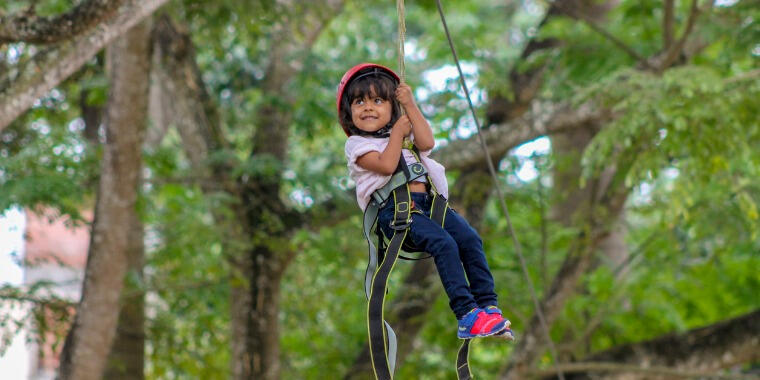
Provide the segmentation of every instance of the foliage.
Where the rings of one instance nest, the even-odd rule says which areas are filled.
[[[602,103],[621,115],[604,129],[586,151],[585,162],[588,173],[598,170],[608,161],[626,162],[625,156],[630,157],[630,170],[625,180],[627,186],[658,178],[664,169],[676,169],[678,175],[703,187],[721,183],[730,189],[728,202],[736,205],[743,213],[742,217],[756,231],[758,226],[758,193],[757,170],[759,161],[756,154],[760,137],[760,121],[756,112],[757,100],[760,90],[758,82],[752,78],[735,80],[722,78],[710,69],[695,67],[685,67],[669,70],[661,77],[626,70],[588,89],[591,95],[600,97]],[[687,196],[674,206],[687,207],[694,203],[692,196]]]
[[[166,178],[190,177],[191,172],[182,167],[178,147],[170,142],[176,141],[176,136],[168,136],[164,146],[146,157],[147,168],[151,174],[145,198],[145,222],[147,226],[148,251],[145,286],[148,293],[146,302],[148,321],[146,328],[148,336],[146,355],[149,359],[145,374],[151,378],[224,378],[228,370],[229,352],[229,291],[230,269],[224,256],[224,234],[216,224],[210,210],[227,207],[216,197],[204,197],[199,188],[182,183],[162,182]]]
[[[0,286],[0,301],[3,307],[3,312],[0,316],[0,357],[4,354],[12,342],[14,337],[23,331],[27,331],[27,341],[35,343],[38,347],[47,346],[52,347],[54,351],[61,345],[72,320],[74,306],[71,302],[56,295],[55,288],[57,284],[46,280],[40,280],[27,287],[22,288],[7,284]]]
[[[55,90],[41,100],[39,105],[11,126],[0,132],[0,186],[3,190],[0,194],[0,209],[5,209],[13,205],[28,207],[33,209],[40,205],[57,208],[61,213],[72,216],[74,220],[80,220],[79,215],[82,206],[91,196],[97,182],[98,151],[90,148],[81,133],[84,128],[82,120],[76,118],[77,104],[70,101],[70,94],[76,99],[80,90],[80,85],[72,84],[59,90]]]
[[[547,3],[508,1],[449,1],[444,9],[479,108],[494,95],[510,96],[509,71],[546,67],[541,97],[577,104],[588,101],[614,111],[615,120],[603,125],[582,157],[586,179],[613,163],[624,169],[619,179],[631,192],[626,208],[626,247],[632,258],[623,268],[605,263],[582,279],[582,292],[568,303],[552,330],[553,340],[563,343],[563,355],[578,358],[609,347],[708,324],[757,309],[760,215],[760,125],[757,114],[760,84],[757,79],[758,8],[749,1],[718,7],[700,17],[693,39],[707,44],[693,56],[660,74],[643,72],[633,58],[581,21],[557,16],[540,25]],[[226,0],[215,2],[181,1],[163,9],[187,28],[196,47],[196,58],[211,99],[219,108],[223,130],[233,146],[215,158],[236,163],[233,174],[281,173],[281,198],[296,211],[317,215],[315,224],[293,229],[291,239],[275,243],[296,254],[281,283],[280,324],[282,378],[313,379],[345,373],[366,341],[365,302],[362,288],[366,256],[360,228],[361,217],[345,167],[344,136],[335,119],[335,85],[345,70],[356,63],[370,60],[396,68],[396,12],[389,2],[347,2],[308,51],[294,52],[304,61],[300,72],[289,80],[287,94],[268,93],[263,82],[275,43],[270,37],[280,21],[300,21],[309,2],[285,9],[284,2]],[[252,241],[229,241],[229,231],[214,216],[232,213],[231,194],[204,194],[184,155],[177,132],[170,130],[160,146],[146,153],[142,215],[147,228],[148,254],[146,263],[148,378],[228,378],[230,355],[230,281],[238,281],[226,257],[230,245],[246,246]],[[33,109],[0,134],[0,207],[48,205],[72,216],[92,202],[97,177],[98,151],[83,139],[80,96],[86,90],[89,104],[104,105],[107,89],[101,66],[94,60],[83,71],[46,96]],[[550,218],[551,202],[566,190],[556,188],[549,176],[571,165],[550,153],[521,159],[512,154],[500,164],[500,177],[532,281],[543,295],[582,226],[564,226]],[[472,124],[452,69],[452,61],[433,1],[407,2],[407,78],[433,127],[439,147],[472,134]],[[481,233],[505,311],[519,337],[533,311],[533,304],[503,217],[493,198],[486,206]],[[445,299],[438,297],[410,356],[399,369],[398,378],[450,378],[458,342],[454,335],[454,321]],[[662,2],[629,0],[610,10],[600,25],[643,57],[657,54],[662,48]],[[289,146],[287,162],[263,161],[249,155],[259,127],[256,113],[262,105],[286,101],[292,105]],[[471,358],[476,376],[495,379],[515,346],[485,339],[474,345]],[[0,67],[12,66],[30,57],[34,49],[21,45],[0,46]],[[530,38],[557,39],[563,43],[520,60],[521,50]],[[517,175],[521,161],[536,162],[542,176],[526,180]],[[682,32],[690,1],[676,1],[676,37]],[[391,280],[390,298],[402,292],[400,281],[408,266],[398,265]],[[71,1],[41,1],[39,9],[54,13],[71,6]],[[2,12],[23,9],[24,2],[12,1],[0,6]],[[452,184],[459,173],[448,172]]]

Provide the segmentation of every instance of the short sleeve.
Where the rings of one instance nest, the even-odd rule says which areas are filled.
[[[356,160],[360,157],[367,153],[374,151],[381,151],[379,147],[371,142],[369,139],[365,139],[357,136],[350,136],[345,145],[345,154],[349,164],[350,165],[356,164]]]

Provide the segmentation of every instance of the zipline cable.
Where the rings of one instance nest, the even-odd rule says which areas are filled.
[[[502,211],[506,218],[508,229],[511,235],[515,249],[520,261],[523,272],[527,281],[540,323],[549,343],[550,349],[555,359],[555,366],[558,378],[562,380],[565,380],[563,372],[558,366],[559,357],[554,343],[551,338],[547,324],[539,303],[532,280],[529,275],[521,247],[514,229],[502,192],[498,177],[495,170],[487,145],[481,131],[481,127],[473,105],[469,91],[465,81],[463,73],[447,24],[440,0],[435,0],[449,45],[459,74],[460,82],[465,93],[472,116],[475,123],[478,136],[481,146],[485,154],[490,174],[492,176]]]

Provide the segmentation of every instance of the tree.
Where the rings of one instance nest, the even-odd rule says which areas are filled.
[[[239,178],[235,177],[229,167],[211,169],[222,189],[235,199],[237,211],[232,214],[234,219],[224,221],[227,216],[217,215],[225,225],[238,225],[240,231],[232,234],[238,242],[227,246],[227,254],[235,271],[231,297],[232,359],[230,363],[234,378],[279,378],[279,349],[278,320],[279,288],[282,275],[294,254],[273,249],[269,241],[284,239],[293,232],[286,227],[300,225],[299,216],[288,208],[280,199],[280,180],[282,164],[287,158],[288,126],[290,122],[288,92],[286,87],[302,65],[303,51],[308,52],[321,31],[342,5],[342,1],[327,1],[322,8],[308,7],[302,10],[304,14],[295,13],[273,27],[272,55],[261,85],[262,91],[270,97],[257,111],[257,136],[253,141],[249,159],[253,164],[270,166],[266,171],[247,173]],[[191,45],[164,20],[161,38],[163,42],[164,62],[173,69],[163,74],[169,76],[168,85],[183,99],[187,99],[197,107],[179,106],[181,111],[176,121],[181,131],[190,160],[202,172],[208,172],[201,167],[209,160],[205,153],[217,154],[229,144],[220,136],[214,119],[205,112],[212,109],[205,97],[203,81],[197,74]],[[294,29],[301,33],[299,38],[293,39]],[[253,246],[243,241],[253,239]],[[220,189],[206,187],[207,192]]]
[[[141,164],[141,151],[144,129],[146,124],[149,57],[149,24],[142,23],[115,42],[108,52],[108,59],[112,68],[109,101],[106,111],[106,137],[97,202],[82,296],[73,325],[67,337],[62,354],[60,374],[61,378],[92,379],[100,378],[106,366],[106,359],[114,337],[120,308],[120,298],[125,275],[130,262],[139,251],[130,248],[131,229],[121,226],[132,226],[137,219],[136,206]]]

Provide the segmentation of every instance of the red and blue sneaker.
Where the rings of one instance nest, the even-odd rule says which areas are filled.
[[[493,335],[495,337],[496,337],[512,341],[515,339],[514,334],[510,328],[511,322],[505,319],[506,320],[506,324],[504,328]],[[497,307],[492,305],[493,306],[488,306],[483,310],[488,314],[494,314],[499,316],[503,318],[501,310]]]
[[[503,318],[501,314],[489,313],[485,310],[480,308],[474,308],[460,319],[458,323],[458,338],[463,339],[491,336],[505,329],[507,325],[508,321]]]

